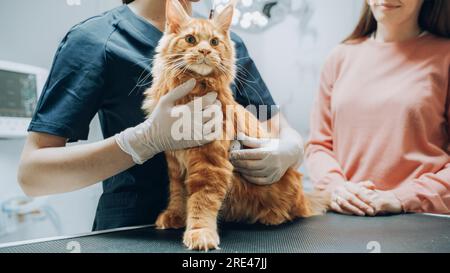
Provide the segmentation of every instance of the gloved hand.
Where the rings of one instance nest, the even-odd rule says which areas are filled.
[[[300,163],[300,158],[302,158],[303,150],[302,146],[295,141],[288,139],[259,139],[250,137],[243,134],[239,133],[238,138],[244,146],[251,148],[231,151],[230,156],[230,160],[235,168],[235,171],[239,172],[247,181],[259,185],[270,185],[280,180],[288,169]]]
[[[160,152],[178,150],[200,146],[208,143],[220,137],[220,133],[216,133],[216,127],[221,130],[221,126],[213,126],[222,124],[223,116],[220,103],[217,99],[217,93],[211,92],[202,97],[197,98],[188,104],[175,106],[175,102],[188,94],[196,86],[196,81],[192,79],[169,92],[160,99],[150,117],[145,121],[135,127],[129,128],[120,133],[115,136],[116,144],[126,153],[132,156],[133,160],[136,164],[142,164]],[[182,126],[192,126],[193,133],[189,139],[183,138],[176,134],[175,125],[179,125],[186,117],[181,118],[176,116],[177,114],[191,115],[189,121],[195,121],[188,124],[183,123]],[[195,109],[194,105],[198,105],[201,101],[202,109]]]

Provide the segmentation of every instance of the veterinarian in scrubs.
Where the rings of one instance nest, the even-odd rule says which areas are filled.
[[[450,158],[449,153],[450,111],[449,107],[450,97],[449,77],[450,69],[450,2],[445,0],[369,0],[365,5],[362,18],[352,35],[335,49],[327,61],[323,70],[318,98],[314,107],[311,122],[311,135],[306,151],[308,168],[317,188],[331,192],[332,199],[331,208],[338,213],[362,215],[373,215],[385,213],[417,212],[450,213]]]
[[[207,141],[175,141],[170,134],[170,128],[175,121],[169,114],[174,107],[174,101],[185,95],[195,86],[195,82],[190,81],[172,91],[159,103],[150,120],[146,120],[141,107],[144,92],[151,83],[150,70],[154,53],[165,26],[165,0],[135,0],[103,14],[87,20],[73,27],[65,37],[58,48],[51,71],[29,128],[29,134],[23,151],[18,178],[25,193],[32,196],[39,196],[74,191],[103,181],[103,193],[99,201],[93,229],[97,230],[154,223],[157,216],[167,205],[168,195],[168,176],[164,150],[183,149],[207,143]],[[276,182],[288,168],[299,163],[303,155],[301,138],[276,111],[271,111],[274,101],[241,39],[237,35],[231,34],[236,46],[240,77],[253,79],[244,85],[237,82],[232,88],[236,100],[243,105],[268,106],[266,123],[280,130],[280,145],[272,146],[255,139],[245,139],[246,144],[256,149],[234,152],[232,161],[247,178],[251,182],[264,185]],[[91,120],[98,112],[104,140],[93,143],[67,147],[67,143],[87,139]],[[202,98],[205,107],[215,103],[216,95],[211,93]],[[192,1],[181,1],[190,13]],[[211,132],[197,132],[206,136]]]

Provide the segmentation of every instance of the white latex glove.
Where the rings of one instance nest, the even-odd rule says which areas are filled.
[[[301,145],[294,141],[283,139],[259,139],[246,136],[242,134],[238,134],[238,138],[244,146],[251,148],[252,149],[247,149],[235,150],[230,152],[230,160],[235,168],[235,171],[239,172],[247,181],[259,185],[270,185],[280,180],[287,170],[289,168],[299,163],[299,160],[302,156],[303,150]]]
[[[160,152],[178,150],[200,146],[208,143],[220,137],[220,133],[216,133],[215,127],[221,128],[221,126],[213,126],[222,124],[223,116],[220,103],[217,99],[217,93],[211,92],[202,97],[197,98],[188,104],[175,106],[175,102],[188,94],[196,86],[196,81],[192,79],[174,89],[161,98],[156,106],[149,119],[140,124],[135,127],[129,128],[114,137],[118,145],[123,151],[132,156],[133,160],[136,164],[142,164]],[[188,139],[184,139],[174,133],[174,125],[184,120],[176,115],[181,113],[190,115],[189,120],[194,122],[187,124],[183,124],[183,126],[191,126],[193,133]],[[194,109],[194,105],[198,105],[201,101],[202,108]]]

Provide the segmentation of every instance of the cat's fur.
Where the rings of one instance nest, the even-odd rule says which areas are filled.
[[[205,250],[218,248],[219,238],[217,231],[217,220],[234,221],[258,222],[269,225],[276,225],[298,218],[320,214],[326,209],[326,202],[318,197],[307,196],[303,191],[301,174],[290,168],[278,183],[268,186],[258,186],[247,182],[237,173],[233,171],[233,167],[229,160],[230,140],[219,140],[200,147],[176,151],[166,152],[170,182],[170,198],[168,208],[159,215],[155,225],[159,228],[181,228],[186,226],[183,243],[190,249]],[[249,122],[259,123],[255,117],[234,101],[230,87],[235,75],[235,54],[229,31],[234,7],[230,5],[212,20],[190,18],[177,0],[167,0],[167,25],[165,33],[158,46],[153,69],[153,85],[147,90],[143,109],[150,115],[154,105],[162,96],[177,86],[192,78],[197,79],[197,85],[189,95],[177,102],[177,104],[184,104],[211,91],[216,91],[225,115],[223,128],[230,121],[235,134],[238,127],[254,137],[271,137],[261,128],[254,133],[249,131]],[[200,57],[199,49],[209,50],[210,65],[193,65]],[[185,38],[189,33],[198,39],[198,44],[194,45],[188,43]],[[227,105],[234,105],[233,118],[224,110]],[[219,45],[214,47],[209,42],[212,37],[218,37],[220,41]],[[248,119],[241,119],[244,115]]]

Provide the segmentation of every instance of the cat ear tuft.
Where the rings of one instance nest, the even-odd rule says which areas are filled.
[[[179,0],[167,0],[166,3],[166,17],[167,25],[166,30],[170,32],[171,33],[175,33],[179,31],[180,27],[186,23],[190,20],[190,17],[186,12]]]
[[[227,32],[229,31],[233,18],[235,3],[235,1],[231,1],[231,4],[227,5],[222,11],[221,13],[215,16],[213,20],[217,27],[221,28],[222,31]]]

